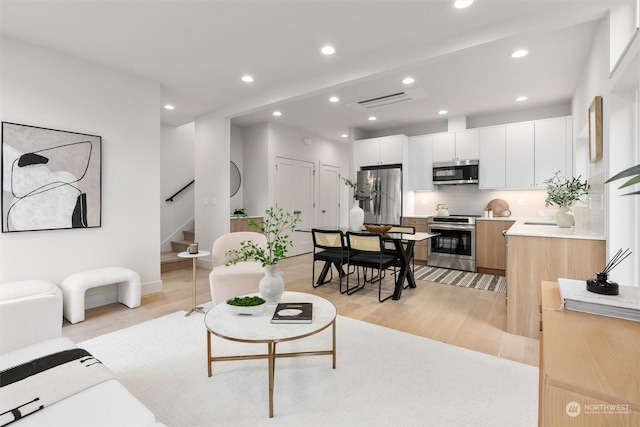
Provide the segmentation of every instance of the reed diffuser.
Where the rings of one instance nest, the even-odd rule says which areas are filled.
[[[602,272],[596,272],[596,279],[592,278],[587,280],[587,290],[594,293],[609,295],[619,295],[619,287],[618,283],[608,280],[608,275],[612,269],[618,265],[632,253],[628,248],[625,250],[620,249],[616,254],[606,265]]]

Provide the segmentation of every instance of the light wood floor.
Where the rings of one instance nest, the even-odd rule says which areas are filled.
[[[312,293],[330,300],[335,304],[340,315],[387,327],[507,359],[538,366],[539,340],[506,333],[506,306],[504,294],[421,281],[415,289],[405,289],[399,301],[389,300],[380,304],[377,299],[377,286],[369,284],[362,290],[350,296],[339,294],[337,277],[331,282],[315,289],[311,285],[311,255],[307,254],[282,260],[279,265],[284,274],[286,290]],[[142,307],[131,309],[117,303],[86,310],[86,321],[72,325],[65,321],[62,334],[78,342],[169,314],[190,307],[192,296],[192,269],[185,269],[162,273],[163,292],[142,296]],[[211,300],[208,282],[208,269],[198,268],[197,273],[197,302],[203,303]],[[388,277],[385,283],[387,289],[392,289],[392,280]],[[317,263],[317,275],[322,263]]]

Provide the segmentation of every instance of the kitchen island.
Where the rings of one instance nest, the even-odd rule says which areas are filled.
[[[604,236],[587,229],[578,226],[570,228],[560,228],[553,224],[538,220],[519,219],[506,233],[507,241],[507,332],[534,338],[539,337],[540,289],[541,281],[556,282],[559,277],[580,280],[595,277],[595,273],[602,270],[605,264],[606,242]],[[539,224],[527,224],[534,222]]]

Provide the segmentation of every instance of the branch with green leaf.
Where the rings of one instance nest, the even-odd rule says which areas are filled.
[[[248,261],[252,260],[261,263],[263,267],[275,264],[280,260],[285,258],[288,250],[294,244],[287,231],[293,232],[300,219],[287,212],[280,208],[270,208],[265,211],[265,216],[261,222],[251,218],[247,218],[247,225],[255,229],[266,237],[267,243],[266,248],[261,246],[250,240],[240,242],[240,249],[235,249],[225,252],[231,258],[225,265],[236,264],[241,261]]]
[[[628,187],[632,185],[640,183],[640,164],[631,167],[619,173],[608,179],[605,183],[609,183],[620,179],[628,177],[633,177],[624,183],[618,188],[620,189]],[[640,195],[640,190],[624,194],[625,195]]]
[[[584,182],[580,181],[580,177],[568,179],[569,178],[559,176],[560,171],[557,171],[552,178],[545,180],[544,182],[547,186],[547,197],[545,201],[547,206],[555,204],[560,207],[571,207],[579,201],[583,201],[584,197],[588,195],[590,187],[586,180]]]

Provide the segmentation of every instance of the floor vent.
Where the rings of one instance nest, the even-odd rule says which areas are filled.
[[[380,107],[397,103],[420,99],[426,97],[426,92],[421,88],[414,88],[406,90],[378,96],[364,100],[351,102],[344,105],[350,108],[358,111],[374,109]]]

